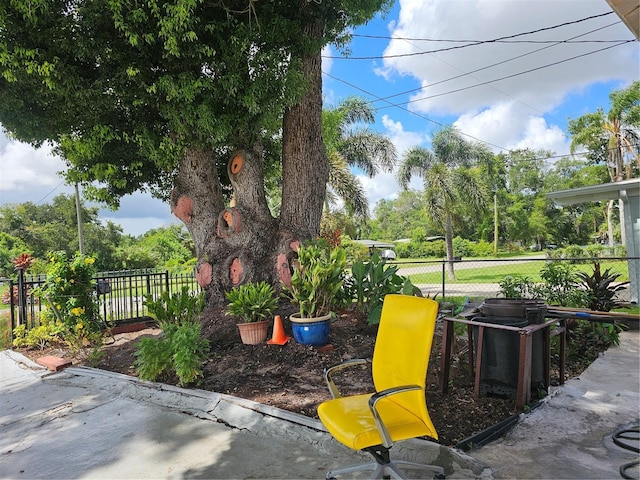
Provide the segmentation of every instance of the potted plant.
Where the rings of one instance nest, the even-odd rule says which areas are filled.
[[[226,311],[226,315],[231,315],[241,318],[244,322],[237,324],[243,343],[253,345],[261,343],[266,340],[269,323],[269,319],[276,309],[278,300],[273,286],[264,281],[257,283],[248,283],[235,287],[225,294],[229,302]]]
[[[299,343],[319,346],[327,344],[330,328],[330,322],[332,315],[331,309],[336,295],[342,286],[343,280],[343,274],[346,264],[346,253],[344,249],[339,247],[331,249],[324,247],[317,243],[312,243],[308,245],[301,245],[298,249],[298,258],[295,264],[290,286],[286,285],[286,292],[292,303],[298,306],[298,313],[290,316],[294,338]]]

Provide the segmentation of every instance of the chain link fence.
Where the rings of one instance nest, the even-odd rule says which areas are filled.
[[[410,278],[413,284],[420,288],[423,294],[432,298],[466,297],[479,300],[500,296],[501,290],[500,284],[506,276],[516,276],[525,278],[535,283],[541,282],[540,273],[545,265],[550,261],[568,264],[577,272],[581,271],[591,275],[594,269],[594,263],[599,263],[602,272],[609,268],[612,273],[620,273],[619,281],[629,280],[629,263],[633,261],[638,262],[639,258],[616,257],[550,259],[544,256],[501,259],[477,259],[469,260],[457,259],[451,262],[443,260],[418,262],[388,262],[397,266],[400,275]],[[618,300],[629,303],[632,299],[631,290],[628,285],[620,294]]]

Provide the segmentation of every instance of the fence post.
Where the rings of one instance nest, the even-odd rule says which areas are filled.
[[[15,319],[15,306],[14,297],[13,293],[14,283],[11,278],[9,281],[10,312],[10,320],[11,324],[10,333],[10,339],[13,344],[13,331],[16,326]]]
[[[164,273],[165,279],[166,291],[170,294],[172,293],[170,289],[169,277],[169,273],[167,269]]]
[[[19,319],[19,323],[26,325],[27,321],[26,295],[24,281],[24,268],[18,268],[18,297]]]
[[[445,297],[445,261],[442,261],[442,298],[444,301]]]

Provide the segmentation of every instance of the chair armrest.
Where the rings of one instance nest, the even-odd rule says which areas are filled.
[[[325,369],[324,374],[325,381],[328,388],[333,399],[341,397],[341,395],[336,386],[333,380],[333,374],[339,371],[349,367],[370,363],[370,360],[362,359],[351,359],[341,363]]]
[[[392,448],[393,442],[384,423],[381,418],[376,408],[377,404],[381,399],[400,393],[411,391],[419,390],[423,387],[416,385],[407,385],[403,386],[394,387],[380,391],[371,396],[369,400],[369,406],[375,422],[383,442],[383,446],[387,448]]]

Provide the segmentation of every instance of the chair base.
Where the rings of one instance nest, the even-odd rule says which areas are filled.
[[[398,467],[401,466],[407,469],[413,469],[433,472],[434,478],[444,479],[444,469],[439,466],[412,462],[400,460],[395,461],[391,461],[389,457],[389,450],[384,448],[369,448],[365,449],[375,458],[376,462],[361,464],[329,471],[326,475],[327,480],[335,479],[337,476],[360,471],[373,471],[372,479],[378,479],[393,478],[403,480],[408,479]]]

